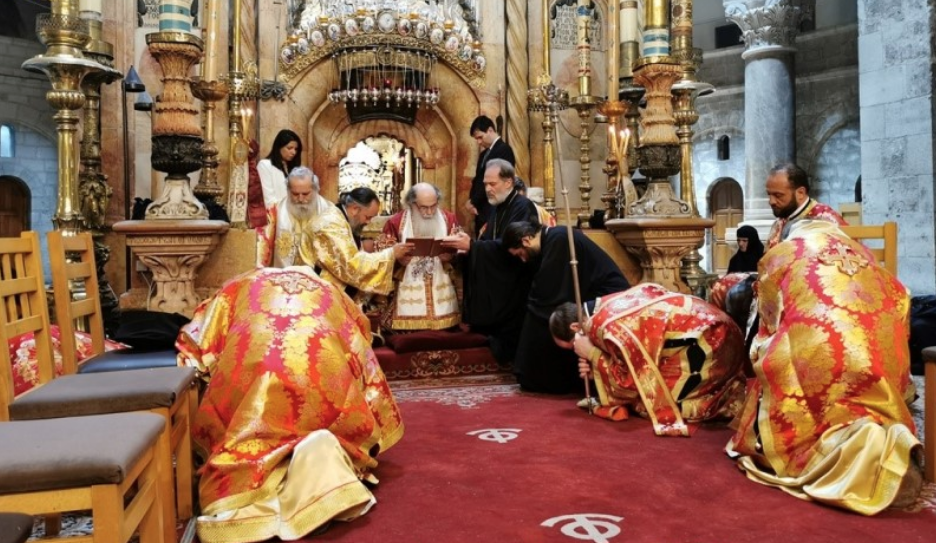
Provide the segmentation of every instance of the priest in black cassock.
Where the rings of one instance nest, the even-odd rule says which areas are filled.
[[[528,295],[524,319],[513,367],[522,388],[531,391],[562,394],[578,390],[581,385],[576,357],[573,352],[560,348],[555,344],[549,331],[549,318],[555,308],[564,303],[576,301],[567,226],[546,227],[528,222],[517,222],[509,225],[503,234],[502,243],[511,255],[536,269]],[[582,301],[592,300],[598,297],[626,290],[630,285],[614,261],[579,229],[573,229],[573,242],[576,254],[578,275]]]
[[[469,324],[472,330],[489,336],[492,352],[501,365],[507,365],[513,361],[522,324],[528,292],[535,269],[511,256],[502,245],[500,239],[510,223],[521,221],[537,221],[538,212],[534,204],[515,189],[515,170],[511,163],[501,158],[488,161],[484,176],[484,190],[491,208],[478,240],[473,240],[465,233],[447,238],[443,245],[466,251],[464,278],[463,322]]]

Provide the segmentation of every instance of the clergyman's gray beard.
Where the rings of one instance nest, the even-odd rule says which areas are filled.
[[[438,228],[438,220],[435,214],[430,218],[428,220],[418,213],[413,213],[411,216],[413,236],[419,238],[433,238],[440,234],[436,231]]]
[[[499,194],[495,193],[493,197],[487,199],[492,206],[497,206],[505,202],[510,193],[509,192],[504,194]]]
[[[302,221],[310,219],[314,212],[312,205],[307,203],[303,204],[299,204],[289,201],[288,206],[288,210],[291,215],[298,220]]]

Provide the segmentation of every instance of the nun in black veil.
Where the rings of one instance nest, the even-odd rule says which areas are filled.
[[[744,272],[757,272],[757,265],[764,252],[764,246],[760,239],[757,231],[753,226],[745,225],[737,229],[738,252],[730,259],[727,273]]]

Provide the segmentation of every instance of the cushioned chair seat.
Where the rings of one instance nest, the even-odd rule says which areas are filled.
[[[120,349],[102,353],[91,357],[82,362],[77,373],[95,373],[168,367],[174,367],[178,365],[177,358],[177,351],[171,350],[148,351],[135,349]]]
[[[69,375],[57,378],[15,400],[10,406],[10,417],[14,420],[26,420],[81,416],[145,410],[171,407],[178,396],[183,395],[195,378],[195,370],[191,368],[174,367],[103,373],[91,375]]]
[[[30,537],[34,522],[34,518],[30,515],[15,513],[0,513],[0,543],[24,543]]]
[[[118,414],[23,422],[5,422],[0,425],[0,464],[3,468],[3,475],[0,479],[0,493],[6,494],[81,487],[102,484],[119,484],[137,461],[151,448],[166,424],[162,416],[146,413],[124,413]]]

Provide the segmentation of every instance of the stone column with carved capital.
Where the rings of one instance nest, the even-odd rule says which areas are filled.
[[[773,219],[765,193],[765,185],[768,172],[776,164],[795,160],[795,100],[794,45],[798,27],[808,9],[796,0],[724,0],[726,17],[741,28],[746,47],[742,57],[745,61],[745,151],[746,161],[745,184],[745,223],[753,222],[762,228]]]

